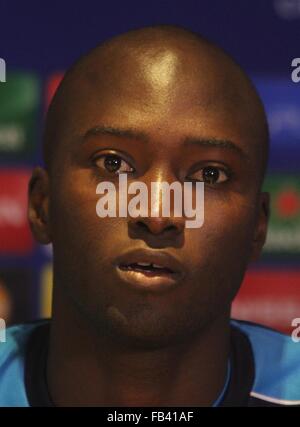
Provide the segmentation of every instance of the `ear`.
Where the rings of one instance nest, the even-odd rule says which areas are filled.
[[[268,225],[270,214],[270,194],[267,192],[261,192],[259,195],[259,203],[257,220],[255,230],[252,247],[251,261],[256,261],[260,256],[261,252],[266,240],[267,234]]]
[[[28,218],[31,230],[36,240],[42,244],[47,244],[51,242],[50,232],[49,209],[49,177],[47,171],[40,167],[36,167],[33,172],[29,183],[28,192]]]

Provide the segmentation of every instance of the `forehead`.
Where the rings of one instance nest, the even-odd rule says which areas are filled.
[[[213,51],[203,52],[195,51],[194,47],[172,49],[161,46],[159,49],[153,48],[128,51],[116,54],[107,53],[96,58],[92,57],[78,67],[66,87],[64,105],[62,113],[64,126],[63,131],[65,139],[73,139],[101,123],[122,129],[131,128],[149,134],[158,133],[171,135],[191,135],[194,131],[198,135],[236,140],[248,150],[248,145],[259,138],[260,125],[252,126],[257,122],[258,110],[256,100],[246,80],[240,71],[220,54],[216,55]]]
[[[111,103],[116,102],[115,98],[119,97],[119,102],[125,101],[127,105],[133,104],[146,105],[164,108],[177,107],[188,108],[195,107],[231,108],[243,99],[247,99],[247,85],[241,72],[222,55],[206,51],[202,52],[198,49],[186,47],[184,51],[179,48],[152,47],[152,48],[129,51],[125,54],[115,53],[110,56],[110,52],[95,58],[90,59],[85,65],[80,67],[74,80],[78,80],[77,89],[83,94],[94,94],[96,99],[100,96],[106,106],[112,107]]]

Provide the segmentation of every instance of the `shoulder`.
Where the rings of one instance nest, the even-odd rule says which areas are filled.
[[[32,333],[43,321],[36,322],[17,325],[7,328],[5,332],[5,340],[0,341],[0,406],[29,406],[26,395],[24,380],[24,366],[27,342]]]
[[[300,343],[293,341],[291,337],[266,327],[254,323],[235,320],[231,320],[231,324],[237,328],[247,336],[250,342],[253,351],[255,370],[255,378],[251,393],[251,397],[271,404],[280,405],[300,405]]]

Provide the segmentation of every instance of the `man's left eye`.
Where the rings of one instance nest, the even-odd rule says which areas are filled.
[[[128,163],[119,156],[115,155],[104,155],[95,160],[95,163],[97,167],[104,169],[109,172],[111,173],[115,173],[119,174],[122,173],[133,172],[134,170],[129,163]]]
[[[188,177],[209,184],[219,184],[228,180],[229,178],[228,174],[221,168],[219,167],[212,166],[208,166],[203,168]]]

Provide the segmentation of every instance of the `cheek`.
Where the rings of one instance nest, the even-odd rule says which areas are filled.
[[[220,311],[231,303],[241,284],[250,259],[254,212],[249,203],[236,197],[233,204],[233,201],[208,200],[206,204],[206,215],[204,225],[198,231],[190,230],[186,240],[187,246],[187,253],[193,254],[193,261],[189,258],[190,266],[190,279],[193,286],[192,298],[205,310]]]
[[[125,218],[99,218],[96,211],[96,206],[100,196],[96,192],[98,182],[92,179],[88,170],[80,170],[69,174],[66,174],[55,192],[51,191],[54,195],[50,204],[50,215],[52,219],[53,245],[54,252],[58,253],[63,257],[72,257],[80,259],[87,264],[94,265],[99,269],[99,259],[103,260],[116,252],[116,249],[122,240],[128,238],[124,224]]]
[[[50,211],[51,225],[53,233],[53,244],[55,247],[55,241],[62,241],[64,236],[70,240],[65,242],[67,245],[75,242],[80,239],[83,249],[85,242],[89,242],[93,236],[99,234],[99,219],[96,214],[96,205],[98,198],[96,191],[96,184],[91,182],[88,178],[88,171],[80,171],[80,172],[65,174],[56,187],[51,189]]]
[[[217,235],[222,239],[222,236],[232,237],[233,240],[229,243],[234,243],[233,239],[238,241],[246,239],[253,231],[255,212],[253,201],[248,197],[238,194],[232,194],[217,200],[213,199],[209,200],[207,197],[206,209],[207,217],[207,227],[211,230],[215,229]]]
[[[225,265],[225,262],[236,263],[242,262],[249,256],[254,232],[255,214],[254,203],[238,194],[234,196],[221,198],[206,197],[204,212],[204,223],[202,227],[197,230],[190,230],[191,252],[204,255],[199,258],[200,263],[210,262],[213,264]]]

